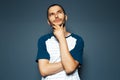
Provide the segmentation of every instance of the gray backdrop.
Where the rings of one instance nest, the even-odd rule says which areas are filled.
[[[66,0],[0,0],[0,80],[40,80],[40,75],[38,71],[37,64],[35,61],[37,53],[37,41],[40,36],[51,31],[51,28],[48,26],[46,18],[46,10],[49,5],[54,3],[58,3],[62,5],[65,9],[68,15],[68,19],[67,26],[68,30],[75,33],[79,35],[84,39],[85,45],[83,59],[83,64],[81,69],[80,70],[80,75],[82,79],[83,80],[120,80],[120,76],[119,78],[120,72],[120,39],[120,7],[119,9],[120,1],[118,0]]]

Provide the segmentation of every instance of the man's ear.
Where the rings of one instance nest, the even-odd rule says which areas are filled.
[[[66,22],[68,18],[66,14],[65,17]]]
[[[47,22],[50,26],[51,25],[48,19]]]
[[[48,26],[52,26],[49,20],[47,20],[47,23],[50,25]]]

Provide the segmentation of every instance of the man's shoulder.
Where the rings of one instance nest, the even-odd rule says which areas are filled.
[[[45,41],[53,36],[53,33],[48,33],[43,35],[38,39],[40,40],[44,40]]]
[[[83,38],[79,35],[74,33],[72,33],[72,37],[74,37],[77,41],[78,44],[81,44],[82,48],[84,46],[84,42]]]
[[[79,35],[74,33],[71,33],[71,36],[77,39],[81,39],[83,38]]]

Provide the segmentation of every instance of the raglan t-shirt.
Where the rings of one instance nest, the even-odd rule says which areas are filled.
[[[47,34],[39,38],[38,43],[38,51],[36,61],[37,63],[39,59],[48,59],[50,63],[53,63],[61,61],[60,54],[59,42],[58,42],[53,33],[48,33],[50,34]],[[83,39],[79,36],[73,33],[70,34],[70,35],[66,37],[66,39],[69,51],[73,58],[81,64],[82,64],[82,60],[83,50],[84,44]],[[78,72],[77,68],[76,70],[73,74],[69,75],[66,74],[65,71],[62,71],[58,73],[48,76],[44,78],[43,76],[42,79],[43,80],[80,80],[78,73]]]

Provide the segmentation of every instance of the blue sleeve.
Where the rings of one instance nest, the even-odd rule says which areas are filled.
[[[77,38],[76,44],[74,48],[74,50],[73,48],[70,52],[73,58],[79,62],[81,65],[82,63],[82,59],[83,51],[84,43],[82,39],[83,38],[79,38],[78,40]]]
[[[40,38],[38,41],[38,49],[36,61],[37,63],[39,59],[48,59],[49,61],[50,58],[49,53],[48,53],[46,48],[45,41],[44,39]]]

